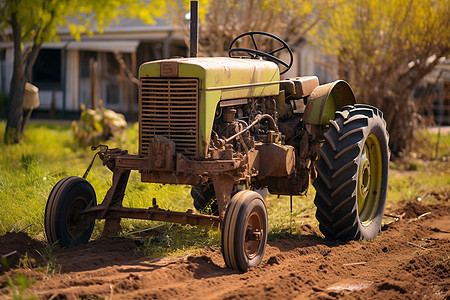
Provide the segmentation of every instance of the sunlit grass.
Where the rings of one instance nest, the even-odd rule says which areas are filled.
[[[61,179],[67,176],[82,176],[87,168],[94,154],[89,148],[81,149],[76,147],[69,125],[30,124],[27,128],[24,139],[21,144],[13,145],[5,145],[0,138],[1,155],[0,162],[1,169],[0,179],[0,234],[10,231],[19,231],[23,230],[35,238],[44,239],[44,212],[47,199],[53,186]],[[188,188],[184,186],[177,186],[141,183],[138,172],[132,172],[124,199],[123,205],[133,207],[151,207],[152,199],[156,198],[159,206],[166,209],[177,210],[186,210],[192,207]],[[110,186],[112,179],[112,173],[97,159],[87,179],[93,186],[97,195],[97,202],[101,202]],[[120,147],[128,149],[130,153],[137,153],[137,125],[129,126],[127,141],[108,141],[109,147]],[[141,225],[146,227],[147,221],[125,220],[121,223],[124,228],[133,229]],[[0,132],[4,132],[5,122],[0,122]]]
[[[80,174],[82,162],[86,159],[83,152],[71,147],[71,136],[67,126],[48,126],[31,124],[28,128],[22,144],[13,145],[3,145],[3,139],[0,139],[1,154],[0,191],[0,234],[9,231],[18,231],[28,226],[26,231],[35,235],[42,235],[43,229],[43,217],[46,200],[49,193],[54,184],[61,178],[71,174]],[[0,127],[0,132],[4,132],[5,123],[1,122]]]
[[[207,247],[215,246],[219,246],[221,237],[219,227],[215,226],[205,227],[200,226],[196,227],[188,226],[183,226],[176,224],[169,224],[171,225],[166,225],[159,229],[156,234],[152,235],[148,238],[146,238],[144,244],[138,249],[147,256],[151,257],[174,256],[190,255],[195,254]]]
[[[41,123],[28,125],[22,144],[6,146],[0,138],[0,234],[12,231],[24,231],[34,238],[45,240],[44,225],[44,212],[47,198],[53,186],[61,179],[67,176],[82,176],[89,164],[94,154],[89,148],[81,149],[76,146],[69,125],[57,125]],[[389,209],[405,202],[419,200],[423,203],[431,203],[450,193],[450,136],[442,133],[439,138],[436,133],[423,133],[411,157],[391,162],[387,207]],[[207,246],[220,246],[220,230],[216,228],[183,226],[151,221],[123,219],[121,223],[124,234],[161,225],[158,230],[130,235],[145,239],[142,251],[150,256],[177,255],[185,251],[192,252]],[[290,198],[286,196],[269,195],[266,199],[269,221],[269,238],[273,239],[287,234],[300,235],[311,234],[308,228],[312,227],[317,231],[317,222],[315,218],[315,207],[313,202],[315,194],[314,188],[310,186],[307,196],[293,196],[291,213]],[[155,198],[159,207],[176,211],[185,211],[193,208],[190,187],[181,185],[167,185],[142,183],[138,172],[132,171],[123,204],[128,207],[146,208],[152,205],[152,199]],[[100,204],[111,184],[113,174],[97,159],[87,179],[93,186],[97,195],[97,202]],[[107,141],[108,146],[126,149],[132,154],[138,153],[138,126],[135,124],[128,127],[126,140]],[[100,237],[104,221],[97,222],[92,238]],[[0,133],[4,133],[5,123],[0,121]]]
[[[402,158],[390,163],[390,175],[387,206],[390,207],[409,201],[419,201],[425,205],[450,196],[450,134],[446,133],[437,134],[426,131],[417,132],[417,137],[416,142],[409,156]]]
[[[315,207],[313,202],[315,194],[315,191],[311,184],[309,191],[306,196],[292,196],[292,211],[291,208],[291,201],[289,196],[279,196],[269,194],[266,200],[270,230],[269,235],[270,239],[281,236],[286,233],[298,235],[306,234],[302,229],[305,224],[312,225],[316,225],[317,223],[315,217]]]

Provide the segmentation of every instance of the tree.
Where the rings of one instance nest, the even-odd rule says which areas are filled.
[[[161,16],[165,1],[127,0],[120,0],[114,1],[104,0],[4,0],[0,2],[0,35],[3,40],[9,40],[13,41],[14,57],[13,74],[10,86],[10,91],[8,103],[8,118],[4,137],[5,143],[16,143],[20,142],[23,130],[23,101],[26,82],[30,80],[32,69],[42,45],[44,43],[58,40],[57,31],[61,26],[68,26],[75,39],[79,40],[82,34],[92,34],[94,29],[100,32],[111,22],[119,22],[119,17],[137,17],[148,23],[154,22],[153,17]]]
[[[327,0],[316,0],[312,1],[302,0],[293,1],[289,0],[200,0],[199,3],[201,24],[199,30],[199,51],[200,55],[216,56],[225,54],[233,38],[242,33],[250,31],[267,31],[284,39],[288,44],[293,45],[306,36],[307,32],[321,21],[321,12],[328,7]],[[170,8],[168,12],[171,19],[180,30],[184,31],[187,45],[188,45],[188,22],[185,17],[189,9],[189,1],[170,0],[166,2]]]
[[[323,50],[338,57],[340,65],[340,75],[349,81],[357,95],[358,101],[374,105],[381,109],[384,113],[390,135],[390,147],[393,154],[397,156],[408,151],[414,140],[414,130],[417,125],[418,114],[427,103],[422,100],[417,100],[411,97],[413,90],[418,86],[419,82],[450,54],[450,0],[356,0],[339,2],[334,9],[327,13],[327,22],[321,30],[325,35],[320,44]]]

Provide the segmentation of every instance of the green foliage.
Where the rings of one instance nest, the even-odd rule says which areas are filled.
[[[21,27],[23,42],[31,42],[35,44],[40,44],[58,40],[57,33],[58,28],[62,26],[67,26],[75,38],[79,40],[82,34],[92,34],[94,30],[101,31],[109,24],[113,22],[118,22],[120,17],[129,17],[138,18],[147,23],[154,23],[154,17],[160,17],[164,8],[164,1],[128,0],[119,0],[115,1],[103,0],[92,1],[88,0],[7,0],[0,3],[0,31],[6,31],[11,24],[11,17],[15,14]]]
[[[450,173],[449,175],[450,164],[448,161],[444,162],[436,161],[425,161],[418,159],[410,158],[392,163],[391,162],[390,179],[388,189],[388,206],[393,206],[410,201],[421,201],[424,203],[432,203],[436,201],[441,201],[447,199],[450,195],[450,191],[448,187],[450,186]]]
[[[434,133],[427,130],[416,132],[414,145],[412,145],[411,154],[410,156],[417,157],[426,160],[436,160],[448,161],[450,158],[450,136],[449,132],[444,129],[446,128],[435,128]]]
[[[291,211],[291,204],[289,196],[278,196],[269,194],[266,199],[266,203],[268,212],[268,216],[270,229],[269,234],[269,239],[273,239],[277,237],[280,237],[288,233],[297,235],[306,234],[303,231],[303,225],[310,224],[316,225],[318,224],[315,218],[315,207],[314,203],[315,191],[311,184],[311,186],[307,196],[292,196],[292,214]]]
[[[25,275],[21,273],[20,273],[13,279],[7,275],[5,276],[7,285],[11,290],[11,295],[12,299],[17,300],[31,300],[38,299],[38,298],[29,293],[27,290],[31,285],[35,283],[34,279]]]
[[[36,260],[33,258],[28,256],[28,253],[25,253],[25,255],[19,259],[19,263],[18,264],[19,268],[30,269],[31,269],[36,266]]]
[[[92,109],[88,109],[83,105],[79,122],[72,121],[72,129],[75,139],[80,146],[96,146],[101,142],[103,142],[113,137],[123,138],[127,124],[123,115],[114,112],[114,111],[104,108],[102,101],[100,101],[99,107],[94,110]]]
[[[164,1],[130,0],[99,0],[95,1],[87,0],[6,0],[0,2],[0,35],[3,41],[13,41],[14,67],[10,88],[8,122],[3,139],[9,143],[20,143],[22,136],[23,128],[20,121],[22,120],[24,88],[26,81],[30,79],[33,66],[43,43],[47,43],[60,40],[56,33],[60,27],[67,26],[76,40],[80,40],[82,34],[92,35],[94,31],[102,32],[104,28],[112,22],[118,23],[121,17],[129,17],[138,18],[147,23],[154,22],[153,18],[160,16],[164,7]]]
[[[423,78],[427,75],[450,54],[450,0],[362,0],[360,1],[339,1],[334,8],[326,12],[326,22],[323,27],[319,27],[313,36],[324,52],[338,56],[340,72],[339,76],[349,82],[357,95],[358,102],[372,104],[383,111],[390,136],[390,147],[394,156],[398,156],[403,152],[408,153],[414,140],[414,132],[420,119],[417,114],[428,108],[433,99],[412,99],[411,94]]]
[[[82,173],[81,167],[88,158],[87,151],[84,160],[79,157],[84,155],[82,151],[73,148],[70,134],[67,126],[63,126],[31,124],[22,144],[5,145],[1,140],[0,145],[2,154],[0,158],[0,198],[0,234],[13,230],[19,230],[32,224],[26,232],[34,232],[43,238],[43,217],[46,200],[53,185],[62,177],[72,174],[78,174]],[[5,123],[1,122],[0,130],[5,128]],[[62,166],[66,158],[69,166]]]

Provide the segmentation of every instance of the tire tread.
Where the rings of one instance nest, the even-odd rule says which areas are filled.
[[[364,238],[372,236],[371,230],[378,232],[380,228],[366,229],[360,222],[358,213],[357,200],[358,160],[364,146],[365,140],[373,128],[381,126],[381,138],[387,150],[387,154],[383,159],[389,160],[389,150],[387,146],[389,136],[386,130],[386,124],[381,111],[372,106],[363,104],[345,106],[335,114],[335,119],[330,121],[329,130],[324,134],[325,140],[319,151],[320,158],[316,165],[317,177],[313,182],[316,192],[314,203],[316,207],[316,217],[319,222],[319,228],[327,239],[346,241],[348,240]],[[384,211],[385,195],[380,201]],[[376,218],[381,220],[379,214]]]

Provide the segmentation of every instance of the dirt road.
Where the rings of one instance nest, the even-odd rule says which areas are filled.
[[[56,249],[57,261],[62,267],[60,274],[45,278],[42,271],[21,269],[13,269],[1,275],[0,298],[8,298],[11,291],[5,284],[5,275],[13,276],[19,271],[37,280],[29,289],[30,293],[44,299],[242,299],[261,299],[268,298],[291,299],[450,299],[450,201],[444,198],[439,204],[423,206],[417,202],[409,203],[397,210],[388,213],[404,216],[399,220],[386,225],[375,241],[361,241],[342,244],[326,241],[314,234],[314,229],[301,238],[286,238],[270,242],[261,265],[243,274],[226,269],[219,248],[207,248],[202,255],[177,258],[150,260],[135,254],[136,242],[130,239],[100,240],[76,248],[66,249]],[[9,234],[0,238],[1,252],[18,250],[31,252],[39,244],[23,234]]]

